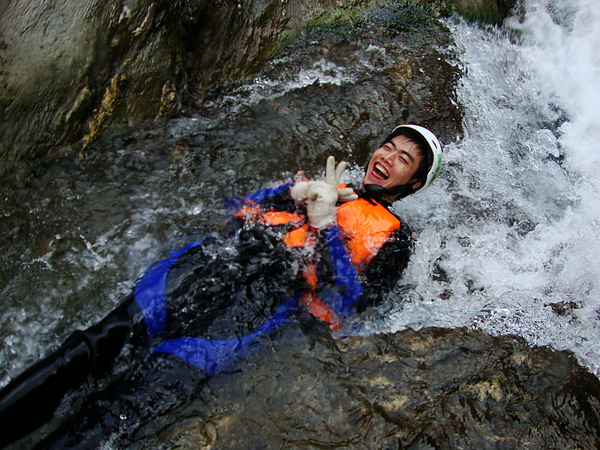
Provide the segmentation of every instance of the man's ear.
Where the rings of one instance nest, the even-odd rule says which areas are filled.
[[[423,184],[423,182],[422,181],[418,181],[411,185],[411,188],[415,191],[419,189]]]

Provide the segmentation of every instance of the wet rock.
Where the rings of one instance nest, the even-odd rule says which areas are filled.
[[[448,449],[465,448],[597,448],[600,443],[600,381],[578,364],[571,354],[544,348],[530,348],[523,339],[512,336],[492,337],[482,332],[454,329],[427,328],[419,331],[409,329],[395,334],[353,339],[343,342],[325,338],[289,341],[284,345],[274,344],[274,349],[244,368],[243,373],[214,379],[205,393],[206,408],[201,416],[187,421],[168,433],[164,433],[157,442],[169,442],[179,448],[197,448],[205,446],[215,449],[251,448],[355,448],[359,449],[406,448]]]
[[[509,15],[513,9],[517,4],[517,0],[444,0],[440,1],[436,0],[431,0],[426,2],[441,7],[441,11],[448,13],[453,10],[470,20],[487,24],[491,24],[500,25]]]
[[[312,23],[350,23],[367,10],[377,7],[379,2],[372,0],[307,0],[300,2],[265,0],[243,1],[167,0],[97,0],[83,3],[63,0],[49,4],[35,1],[5,2],[0,8],[0,109],[2,113],[0,121],[0,164],[3,170],[13,161],[46,157],[57,158],[76,153],[93,141],[104,130],[116,123],[138,123],[142,120],[174,116],[202,105],[208,92],[216,86],[254,75],[279,51],[286,40],[301,33]],[[440,11],[433,9],[429,13],[434,17]],[[402,2],[397,4],[407,8],[410,3]]]
[[[0,124],[0,163],[13,159],[36,158],[50,153],[56,155],[70,151],[60,145],[78,140],[85,145],[110,123],[154,117],[178,110],[183,71],[183,51],[180,44],[185,41],[186,31],[196,20],[199,2],[127,1],[96,0],[91,2],[9,2],[3,12],[0,24],[0,70],[3,82],[0,86],[0,106],[2,113]]]

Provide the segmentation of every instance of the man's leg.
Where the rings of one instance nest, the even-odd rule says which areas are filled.
[[[152,437],[179,419],[174,412],[180,408],[184,410],[191,400],[198,397],[207,378],[199,369],[189,364],[182,359],[170,354],[155,353],[149,355],[128,374],[122,379],[115,382],[104,391],[96,394],[88,399],[80,410],[43,441],[38,447],[51,449],[58,448],[85,449],[96,448],[105,442],[109,441],[118,448],[120,443],[124,446],[142,439]]]
[[[134,317],[140,313],[133,297],[129,298],[99,323],[83,331],[75,331],[63,345],[48,356],[36,363],[10,382],[0,393],[0,423],[3,431],[0,435],[0,449],[28,434],[51,419],[56,409],[67,392],[80,386],[90,375],[99,376],[108,371],[130,337],[134,322]]]

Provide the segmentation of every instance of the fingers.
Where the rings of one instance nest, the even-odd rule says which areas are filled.
[[[337,190],[338,194],[338,201],[341,202],[346,202],[358,199],[358,195],[356,194],[352,188],[342,188]]]
[[[337,188],[338,196],[342,196],[345,197],[350,195],[354,193],[353,189],[351,188],[346,187],[346,188]]]
[[[308,187],[309,182],[305,181],[298,181],[290,190],[290,194],[296,203],[301,203],[305,201],[307,197],[307,193]]]
[[[335,164],[335,159],[333,156],[329,156],[327,160],[326,169],[326,183],[332,185],[337,185],[336,175]]]
[[[335,159],[333,156],[329,156],[327,160],[326,169],[326,183],[332,185],[337,186],[341,179],[343,173],[347,167],[347,163],[344,161],[340,162],[336,168],[335,163]]]
[[[336,184],[338,184],[340,182],[342,174],[346,168],[347,167],[347,163],[344,161],[343,161],[339,163],[336,169],[335,175],[336,179]]]
[[[323,193],[328,190],[332,189],[331,185],[323,181],[311,181],[307,183],[306,196],[307,200],[315,201],[321,197],[323,197]]]

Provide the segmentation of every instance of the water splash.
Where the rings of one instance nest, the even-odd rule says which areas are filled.
[[[465,139],[446,146],[444,171],[431,189],[397,204],[399,212],[418,234],[418,244],[404,282],[382,312],[364,327],[365,333],[435,325],[477,327],[495,334],[512,333],[527,337],[532,344],[550,344],[559,349],[571,349],[597,374],[600,369],[598,310],[600,262],[598,177],[594,171],[600,156],[594,110],[598,99],[598,17],[590,0],[549,1],[530,0],[523,20],[511,20],[508,32],[482,28],[464,23],[450,22],[464,74],[459,87],[459,99],[465,110]],[[386,69],[399,53],[384,46],[367,43],[336,61],[298,55],[290,65],[284,57],[273,62],[270,73],[232,91],[206,108],[216,111],[215,116],[176,119],[166,126],[167,144],[150,137],[146,144],[127,146],[137,135],[119,137],[73,179],[68,173],[52,181],[27,208],[20,199],[4,219],[12,228],[27,230],[33,217],[37,223],[8,256],[1,329],[9,339],[0,356],[7,363],[2,382],[64,338],[73,328],[93,322],[123,296],[149,264],[190,239],[189,230],[211,229],[222,214],[220,200],[233,189],[238,194],[264,181],[262,173],[274,176],[270,161],[283,160],[286,171],[294,161],[304,168],[320,157],[327,140],[307,145],[305,132],[299,127],[302,145],[287,152],[287,140],[269,148],[268,125],[253,117],[249,127],[267,130],[250,153],[246,147],[214,147],[191,162],[193,150],[202,147],[205,130],[248,106],[309,88],[315,83],[335,86],[357,84]],[[349,181],[360,182],[362,170],[355,166],[348,175]],[[178,163],[174,155],[160,149],[181,144]],[[325,102],[328,117],[346,113]],[[378,110],[371,104],[352,98],[356,104]],[[337,131],[336,116],[326,126]],[[346,153],[358,157],[359,151],[352,146]],[[375,115],[373,127],[383,126]],[[45,247],[34,256],[32,247]],[[45,199],[46,192],[60,200]]]
[[[446,327],[463,326],[479,328],[494,334],[514,333],[523,336],[533,344],[571,350],[596,374],[600,373],[600,329],[599,316],[600,280],[600,178],[596,171],[600,150],[600,126],[596,113],[600,95],[599,13],[590,0],[553,1],[529,0],[523,20],[511,19],[505,31],[487,30],[461,22],[450,24],[460,53],[464,73],[458,93],[465,110],[465,139],[446,148],[444,172],[436,185],[420,197],[403,201],[399,208],[420,232],[417,250],[405,280],[418,294],[417,300],[412,293],[387,322],[386,331],[435,325]]]

